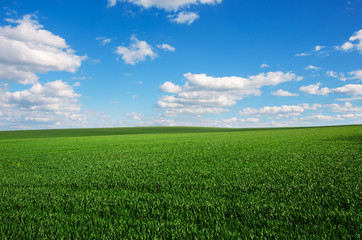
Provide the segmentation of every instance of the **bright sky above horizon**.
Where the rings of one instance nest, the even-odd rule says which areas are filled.
[[[340,125],[349,124],[362,124],[362,0],[308,1],[274,0],[97,0],[93,1],[49,0],[28,1],[24,0],[0,0],[0,130],[96,127],[157,126],[266,127]]]

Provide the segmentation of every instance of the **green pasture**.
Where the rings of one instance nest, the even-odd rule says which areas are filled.
[[[331,127],[270,129],[238,129],[175,127],[47,130],[29,131],[0,131],[0,239],[264,239],[361,239],[362,225],[362,196],[361,192],[362,174],[362,125]]]

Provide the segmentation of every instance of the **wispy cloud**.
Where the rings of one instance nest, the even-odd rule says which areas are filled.
[[[171,15],[167,16],[172,20],[170,21],[175,22],[179,24],[185,24],[189,25],[193,23],[195,20],[199,18],[199,15],[197,13],[193,12],[188,12],[182,11],[184,12],[181,12],[176,15]]]
[[[307,70],[320,70],[321,68],[316,66],[310,65],[304,68]]]
[[[104,46],[108,44],[112,41],[112,38],[101,37],[97,37],[96,40],[100,42],[100,45]]]
[[[299,96],[299,94],[293,93],[291,93],[287,91],[280,89],[275,92],[270,93],[275,96],[280,96],[284,97],[293,96]]]
[[[176,49],[170,45],[168,44],[159,44],[156,46],[160,49],[161,49],[165,51],[169,51],[174,52]]]
[[[299,54],[295,54],[295,56],[299,57],[303,57],[313,55],[310,53],[297,53]]]
[[[142,116],[136,112],[130,112],[132,113],[128,113],[125,115],[133,120],[140,121],[142,118]]]

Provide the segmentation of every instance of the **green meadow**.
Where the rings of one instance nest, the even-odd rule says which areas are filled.
[[[362,213],[362,125],[333,127],[262,129],[237,129],[177,127],[86,129],[23,131],[0,131],[0,239],[254,239],[361,239]]]

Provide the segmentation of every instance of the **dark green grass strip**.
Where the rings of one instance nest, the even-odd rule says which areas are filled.
[[[122,128],[93,128],[89,129],[85,128],[81,129],[62,129],[40,130],[0,131],[0,140],[18,139],[41,138],[73,137],[100,136],[124,135],[145,134],[156,134],[179,133],[201,133],[224,132],[258,131],[277,130],[284,130],[301,129],[299,128],[256,128],[252,129],[248,128],[244,129],[232,128],[198,127],[126,127]],[[354,128],[358,128],[361,126],[358,125],[354,126],[348,126]],[[311,128],[325,128],[323,127],[308,127]],[[345,126],[337,126],[334,128],[340,128]]]
[[[361,192],[362,172],[362,126],[347,126],[342,127],[310,128],[228,132],[170,133],[96,136],[80,137],[17,139],[0,139],[0,239],[219,239],[361,239],[362,196]]]

